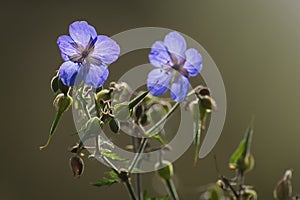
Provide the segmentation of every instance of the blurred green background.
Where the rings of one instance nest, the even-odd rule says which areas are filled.
[[[283,174],[285,169],[291,168],[295,170],[293,182],[296,192],[300,192],[299,132],[300,94],[299,90],[300,82],[299,76],[300,70],[300,16],[299,12],[300,2],[296,0],[269,0],[235,1],[231,0],[221,1],[217,0],[179,1],[63,1],[58,2],[46,1],[10,1],[3,2],[0,8],[1,32],[1,92],[1,157],[0,200],[67,199],[128,199],[125,189],[121,184],[101,189],[93,187],[90,183],[98,180],[106,170],[99,162],[86,160],[86,172],[79,180],[74,180],[68,165],[70,154],[66,149],[78,139],[70,136],[75,130],[71,112],[66,114],[49,148],[40,152],[37,147],[45,142],[54,114],[52,104],[53,96],[49,86],[50,79],[62,62],[56,43],[57,36],[67,33],[69,23],[78,20],[86,20],[97,28],[98,33],[112,35],[128,29],[146,26],[164,27],[177,30],[190,36],[199,42],[210,54],[219,68],[224,80],[228,101],[228,111],[225,125],[221,138],[209,156],[199,162],[196,168],[192,167],[193,147],[188,151],[175,163],[176,176],[175,181],[183,200],[199,200],[200,186],[217,180],[219,175],[215,168],[213,154],[217,156],[220,172],[228,176],[233,175],[227,168],[228,159],[238,144],[253,114],[255,115],[255,131],[252,151],[256,159],[255,169],[246,178],[247,183],[255,185],[260,199],[272,199],[272,192],[277,181]],[[120,59],[120,64],[110,66],[110,80],[114,80],[115,76],[123,70],[147,61],[147,52],[137,52]],[[159,195],[165,193],[154,174],[146,174],[144,184],[148,186],[150,195]]]

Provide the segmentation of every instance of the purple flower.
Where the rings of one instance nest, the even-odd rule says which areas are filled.
[[[171,32],[166,35],[164,41],[158,41],[153,44],[149,56],[150,63],[157,68],[151,71],[148,76],[147,82],[147,86],[150,91],[154,96],[158,96],[163,94],[170,88],[171,97],[176,101],[180,102],[184,100],[188,93],[190,85],[189,77],[198,75],[202,68],[202,58],[196,49],[191,48],[186,50],[186,44],[185,40],[179,33],[175,32]]]
[[[102,35],[97,35],[96,29],[84,21],[78,21],[73,23],[69,27],[69,32],[70,36],[63,35],[58,38],[57,43],[61,52],[61,55],[65,62],[60,66],[59,72],[59,76],[63,83],[68,86],[72,86],[81,83],[83,80],[86,84],[95,88],[102,86],[107,79],[109,73],[107,65],[112,63],[117,60],[120,52],[120,48],[118,44],[113,40],[106,36]]]

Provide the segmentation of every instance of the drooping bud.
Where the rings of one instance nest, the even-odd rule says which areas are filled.
[[[114,118],[112,118],[109,122],[109,126],[112,132],[117,133],[119,132],[120,128],[120,124],[118,120]]]
[[[68,95],[60,94],[54,99],[53,104],[54,106],[57,111],[57,112],[62,113],[68,110],[71,105],[73,101],[71,97],[67,94]]]
[[[286,171],[282,179],[278,182],[276,187],[274,191],[274,198],[278,200],[284,200],[291,199],[292,195],[292,186],[291,182],[292,176],[292,170],[286,170]]]
[[[73,173],[74,178],[77,178],[81,176],[84,170],[84,163],[82,159],[83,158],[81,158],[77,156],[74,156],[70,158],[70,167]]]
[[[166,180],[170,180],[172,178],[173,174],[173,166],[171,162],[167,161],[164,160],[164,161],[157,163],[155,167],[159,176],[163,179]]]
[[[53,104],[57,111],[55,118],[52,124],[48,138],[45,144],[46,145],[41,146],[40,149],[41,150],[47,147],[49,144],[54,134],[62,116],[64,112],[68,110],[71,105],[73,100],[72,99],[69,95],[59,94],[55,99],[53,103]]]

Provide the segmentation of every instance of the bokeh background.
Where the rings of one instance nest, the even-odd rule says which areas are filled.
[[[112,35],[128,29],[146,26],[164,27],[177,30],[190,36],[199,42],[210,54],[219,68],[224,80],[228,101],[228,111],[225,126],[219,142],[209,156],[199,162],[195,169],[192,164],[193,146],[175,164],[176,176],[175,181],[183,200],[197,200],[202,186],[216,181],[219,174],[216,170],[213,155],[217,156],[220,173],[229,176],[234,175],[227,168],[228,159],[238,144],[253,115],[255,115],[255,131],[252,151],[256,159],[255,169],[247,177],[246,182],[254,185],[259,195],[259,199],[272,199],[272,192],[277,181],[288,167],[294,169],[293,184],[296,192],[300,192],[300,163],[299,159],[300,125],[299,121],[300,105],[299,77],[300,69],[300,16],[299,12],[300,2],[296,0],[259,0],[245,1],[231,0],[221,1],[217,0],[179,1],[138,1],[2,1],[0,9],[1,35],[1,124],[0,199],[6,200],[65,199],[127,199],[125,188],[121,185],[104,188],[95,188],[89,184],[98,180],[107,169],[97,162],[86,160],[86,172],[80,179],[74,180],[68,165],[70,154],[66,149],[78,139],[70,136],[75,130],[71,112],[66,114],[49,148],[40,152],[37,147],[45,142],[54,114],[52,105],[53,96],[49,86],[50,79],[62,61],[55,41],[59,35],[67,33],[69,23],[78,20],[86,20],[97,28],[99,33]],[[132,53],[120,59],[120,64],[110,66],[110,80],[116,78],[123,70],[147,61],[147,51]],[[153,196],[165,193],[154,173],[145,174],[144,183]]]

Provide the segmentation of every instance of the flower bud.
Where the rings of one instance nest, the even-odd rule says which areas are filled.
[[[58,94],[54,100],[53,103],[54,106],[57,111],[58,112],[62,113],[68,110],[71,105],[73,101],[71,97],[67,94],[67,95],[62,94]]]
[[[278,200],[284,200],[291,199],[292,195],[292,186],[291,182],[292,174],[292,170],[286,170],[286,171],[282,179],[278,182],[276,187],[274,191],[274,198]]]
[[[160,177],[165,180],[170,180],[172,178],[173,174],[173,166],[171,162],[167,161],[162,161],[162,163],[160,163],[160,162],[156,164],[155,168],[157,169],[157,172]]]
[[[118,133],[120,129],[120,125],[119,121],[114,118],[112,118],[109,122],[109,126],[112,132],[117,133]]]
[[[115,117],[122,121],[127,121],[130,117],[130,113],[129,106],[128,102],[123,102],[125,103],[121,103],[114,106],[114,110],[113,115],[114,113]]]
[[[83,158],[81,158],[77,156],[73,156],[72,158],[71,156],[70,163],[70,167],[73,173],[74,178],[77,178],[81,176],[84,170],[84,163],[82,159]]]
[[[105,89],[103,89],[97,93],[96,98],[97,102],[101,101],[99,100],[103,100],[105,101],[110,99],[111,97],[111,90]]]
[[[204,108],[205,108],[207,112],[211,112],[212,109],[213,111],[216,107],[216,104],[214,100],[215,99],[213,99],[209,96],[204,96],[204,97],[200,99],[200,105]]]

